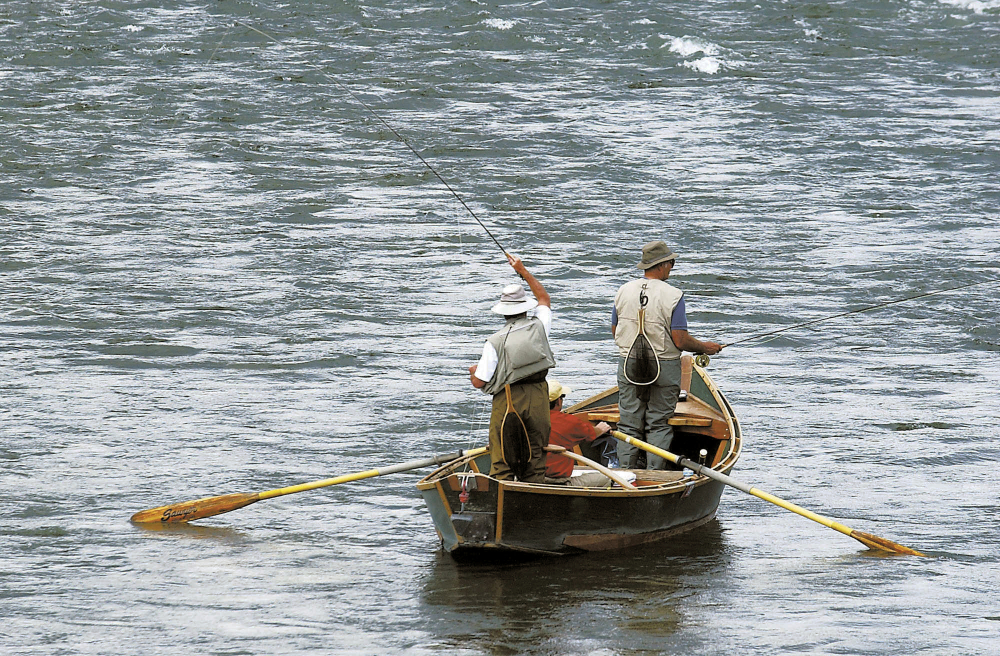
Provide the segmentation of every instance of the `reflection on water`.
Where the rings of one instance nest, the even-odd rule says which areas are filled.
[[[249,536],[245,532],[232,527],[220,526],[208,526],[186,523],[163,523],[159,522],[139,523],[131,522],[132,526],[141,531],[152,533],[157,533],[201,539],[211,539],[235,542],[249,540]]]
[[[535,558],[519,562],[481,563],[458,562],[440,550],[424,578],[422,599],[447,626],[435,628],[434,634],[455,646],[474,644],[492,654],[526,653],[541,644],[565,645],[567,640],[587,642],[612,634],[630,636],[630,653],[653,647],[657,640],[672,636],[683,623],[684,606],[706,586],[712,586],[713,577],[728,566],[731,557],[721,524],[716,520],[671,539],[628,550],[586,553],[572,556]]]

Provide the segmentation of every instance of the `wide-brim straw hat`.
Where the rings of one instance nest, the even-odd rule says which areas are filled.
[[[550,379],[547,381],[548,385],[548,395],[550,403],[556,400],[562,396],[566,396],[573,391],[572,388],[563,385],[554,379]]]
[[[642,250],[642,260],[636,265],[638,269],[646,270],[668,260],[676,260],[677,254],[670,249],[664,241],[653,241],[645,245]]]
[[[528,296],[522,285],[515,283],[504,287],[499,303],[492,307],[492,312],[506,316],[520,314],[536,307],[538,304],[537,300]]]

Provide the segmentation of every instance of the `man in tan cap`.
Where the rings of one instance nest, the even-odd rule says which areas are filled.
[[[679,396],[681,375],[680,357],[683,350],[697,353],[716,354],[723,348],[719,343],[699,340],[688,333],[684,293],[666,282],[678,256],[662,241],[653,241],[643,246],[642,259],[636,266],[645,272],[643,277],[624,284],[616,293],[611,328],[620,356],[618,375],[620,417],[618,427],[624,433],[669,451],[674,432],[667,421],[673,416]],[[640,334],[640,315],[644,335],[655,359],[653,371],[659,374],[649,381],[636,381],[627,374],[628,359],[635,356],[635,346]],[[635,468],[640,451],[635,447],[619,441],[618,454],[622,468]],[[647,454],[647,469],[665,469],[667,461],[658,456]]]
[[[595,425],[580,417],[563,412],[563,398],[574,390],[550,378],[548,384],[551,430],[548,444],[562,447],[569,450],[584,442],[592,442],[609,431],[610,427],[606,422],[600,422]],[[546,456],[546,483],[582,487],[610,487],[612,481],[598,471],[574,471],[574,461],[567,456],[557,453],[549,452]]]
[[[545,289],[525,267],[521,260],[508,254],[509,265],[527,282],[535,298],[528,297],[522,285],[515,283],[504,288],[499,302],[491,310],[505,317],[506,322],[503,328],[492,335],[486,342],[479,362],[469,368],[471,385],[494,397],[488,436],[492,460],[490,475],[501,480],[512,480],[516,477],[502,458],[500,427],[507,410],[505,386],[510,384],[512,405],[524,423],[530,445],[530,458],[521,481],[544,483],[545,463],[544,447],[548,444],[550,429],[547,372],[555,363],[548,341],[552,321],[551,300]],[[528,317],[528,310],[534,310],[534,316]]]

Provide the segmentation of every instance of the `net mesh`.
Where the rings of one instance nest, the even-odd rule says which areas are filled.
[[[659,370],[658,363],[651,345],[645,335],[639,334],[630,349],[626,358],[624,372],[627,379],[634,384],[641,385],[647,385],[653,383],[658,376]]]
[[[509,411],[504,417],[500,431],[502,456],[504,461],[518,479],[523,478],[530,460],[531,452],[526,428],[520,417],[514,411]]]

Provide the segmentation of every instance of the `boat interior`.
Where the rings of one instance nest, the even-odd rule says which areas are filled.
[[[725,470],[731,467],[739,457],[740,439],[738,423],[722,393],[716,387],[704,370],[694,365],[692,356],[682,356],[681,394],[674,416],[669,420],[675,432],[670,451],[674,453],[717,469]],[[487,453],[472,460],[464,460],[435,472],[427,480],[446,478],[450,488],[463,489],[471,485],[486,489],[491,456]],[[629,483],[613,485],[613,490],[672,487],[684,478],[681,469],[668,461],[666,470],[628,469],[612,469]],[[564,409],[569,413],[574,414],[594,423],[604,421],[616,429],[619,418],[617,402],[619,389],[615,387]],[[585,443],[573,448],[575,453],[596,463],[600,463],[600,455],[592,445]],[[566,487],[505,481],[505,485],[549,489]],[[598,489],[575,487],[576,492]],[[588,465],[577,464],[577,469],[587,469]]]
[[[675,413],[669,422],[674,429],[674,438],[670,448],[671,452],[711,467],[716,467],[725,460],[735,460],[734,446],[738,445],[739,427],[722,394],[700,368],[695,368],[691,355],[684,355],[682,359],[681,395]],[[619,417],[617,402],[618,388],[616,387],[568,407],[565,411],[592,422],[605,421],[616,430]],[[626,470],[636,475],[635,487],[659,486],[682,479],[683,475],[678,466],[668,462],[668,469],[659,471],[642,469]],[[574,448],[579,454],[597,461],[600,456],[587,443]]]

